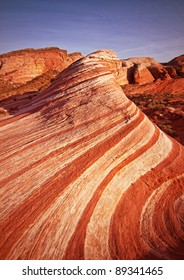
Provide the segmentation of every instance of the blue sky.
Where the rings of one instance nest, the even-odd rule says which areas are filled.
[[[184,0],[154,0],[150,1],[142,0],[89,0],[91,1],[63,0],[1,0],[0,7],[0,53],[3,53],[14,50],[28,48],[39,48],[53,46],[68,50],[69,53],[77,51],[87,54],[101,48],[113,49],[117,54],[119,58],[126,58],[136,56],[151,56],[162,62],[167,61],[179,55],[184,53]]]

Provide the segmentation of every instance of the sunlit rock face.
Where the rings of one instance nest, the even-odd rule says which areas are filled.
[[[58,48],[50,47],[51,48],[33,49],[27,49],[15,51],[0,55],[0,100],[8,96],[25,93],[23,92],[33,90],[38,90],[45,85],[48,86],[50,80],[55,77],[58,73],[67,67],[73,62],[77,60],[83,56],[79,53],[68,54],[66,50],[62,50]],[[35,83],[33,86],[31,82]],[[37,81],[39,77],[40,81]]]
[[[176,78],[178,79],[161,80],[159,79],[153,82],[154,83],[142,84],[143,85],[137,84],[133,84],[125,85],[123,88],[125,94],[145,94],[143,93],[150,94],[184,94],[184,78]]]
[[[25,83],[40,75],[49,70],[58,70],[60,71],[65,68],[75,60],[82,57],[79,53],[68,55],[67,50],[61,50],[58,48],[44,48],[42,49],[26,49],[12,52],[0,55],[0,66],[1,64],[0,70],[1,80],[2,78],[6,81],[9,81],[13,83]]]
[[[183,259],[184,255],[184,218],[184,150],[182,145],[166,135],[151,122],[124,94],[119,84],[119,77],[121,73],[117,58],[113,52],[106,50],[101,50],[77,61],[61,72],[52,85],[41,94],[32,99],[27,106],[20,108],[15,115],[7,115],[0,121],[0,185],[1,189],[0,200],[0,259]]]
[[[141,64],[139,64],[135,67],[134,74],[134,83],[137,84],[143,85],[148,83],[152,83],[154,80],[154,78],[150,71],[145,66]]]
[[[163,80],[167,79],[171,79],[171,77],[165,66],[164,66],[158,62],[153,58],[147,57],[132,57],[134,58],[130,58],[122,60],[122,65],[125,78],[126,76],[127,78],[127,82],[124,78],[124,84],[138,84],[142,85],[150,83],[159,79]],[[169,70],[171,72],[170,67]]]
[[[122,84],[124,88],[125,93],[132,94],[140,94],[144,93],[155,94],[164,94],[168,93],[175,94],[184,94],[184,54],[175,58],[167,63],[158,63],[155,59],[148,57],[138,57],[130,58],[122,60],[122,72],[123,70]]]
[[[124,75],[122,67],[122,61],[117,58],[116,53],[110,50],[99,50],[87,56],[87,59],[93,59],[94,63],[97,59],[98,62],[100,58],[100,60],[101,64],[106,67],[107,67],[109,71],[113,74],[117,82],[121,85],[125,84],[124,83],[123,81],[124,79]]]

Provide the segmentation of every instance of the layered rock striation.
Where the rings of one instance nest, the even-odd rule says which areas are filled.
[[[183,160],[184,150],[183,146],[165,134],[148,119],[124,94],[119,84],[118,78],[122,73],[114,53],[110,51],[103,50],[89,55],[74,63],[64,70],[44,93],[38,95],[13,115],[7,115],[0,122],[0,233],[0,259],[183,259],[184,255],[184,164]]]

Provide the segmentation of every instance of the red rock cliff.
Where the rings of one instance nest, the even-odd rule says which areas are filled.
[[[38,90],[40,87],[48,84],[50,79],[54,78],[57,73],[58,73],[68,66],[73,62],[83,56],[79,53],[68,54],[66,50],[61,50],[58,48],[44,48],[42,49],[27,49],[16,51],[11,52],[6,54],[0,55],[0,84],[1,88],[0,90],[0,94],[4,96],[7,95],[13,95],[17,93],[23,93],[32,89],[31,80],[35,85],[35,78],[40,77],[48,73],[50,74],[43,77],[37,89],[36,85],[34,90]],[[27,87],[23,86],[23,85],[27,84]],[[23,87],[20,90],[19,87]]]

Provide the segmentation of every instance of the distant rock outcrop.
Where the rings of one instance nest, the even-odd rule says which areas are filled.
[[[147,93],[152,94],[160,93],[164,94],[167,93],[176,94],[180,94],[184,93],[184,80],[183,76],[184,70],[184,54],[166,63],[162,63],[162,64],[158,62],[152,58],[147,57],[133,58],[122,60],[122,66],[124,75],[124,84],[123,84],[125,92],[134,94]]]
[[[174,94],[184,94],[184,78],[179,78],[175,79],[161,80],[159,79],[151,83],[143,84],[145,85],[137,84],[132,84],[124,85],[123,88],[124,92],[128,94],[145,94],[143,93],[150,94],[167,94],[165,93]]]
[[[170,77],[174,79],[175,78],[177,78],[177,72],[174,66],[171,66],[167,65],[169,66],[164,66],[165,70],[167,71],[170,76]]]
[[[61,72],[50,86],[43,93],[35,96],[24,106],[11,115],[5,115],[0,124],[0,259],[162,259],[184,259],[184,218],[184,147],[165,134],[148,119],[124,94],[119,84],[119,79],[123,72],[119,66],[118,59],[112,51],[102,50],[85,57],[72,64]]]
[[[158,62],[154,59],[149,57],[136,57],[134,58],[130,58],[122,60],[122,65],[124,72],[124,74],[127,78],[127,82],[124,78],[125,83],[123,84],[140,84],[140,85],[144,84],[151,83],[155,80],[160,79],[162,80],[171,78],[164,66]]]
[[[173,59],[164,65],[166,65],[171,66],[175,68],[177,73],[177,75],[180,75],[178,76],[184,77],[184,54],[182,55],[181,55]]]
[[[33,90],[33,91],[42,89],[48,86],[51,80],[61,71],[73,62],[83,56],[79,53],[68,54],[66,50],[61,50],[58,48],[45,48],[43,49],[27,49],[16,51],[11,52],[6,54],[0,55],[0,88],[1,86],[0,95],[1,99],[7,96],[23,93],[27,91]]]

